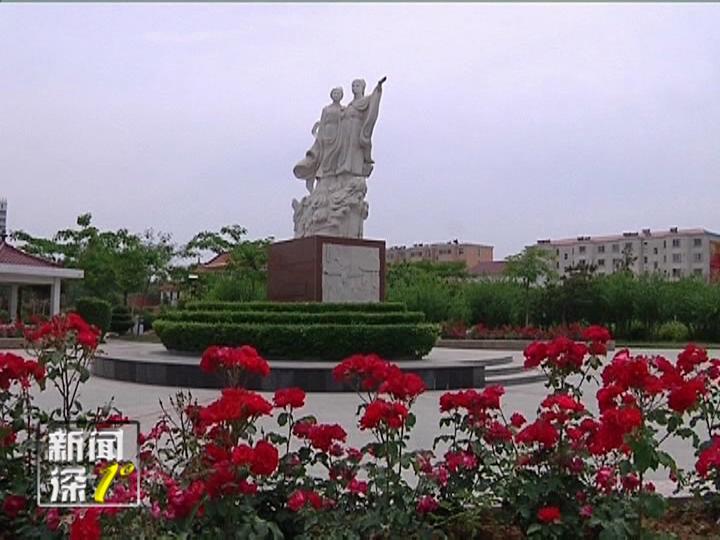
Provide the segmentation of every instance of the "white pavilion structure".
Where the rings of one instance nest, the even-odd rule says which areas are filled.
[[[20,288],[25,285],[47,285],[50,290],[50,316],[57,315],[60,311],[61,281],[69,279],[81,279],[85,276],[82,270],[69,268],[65,268],[58,264],[24,252],[12,246],[0,238],[0,286],[9,286],[9,308],[10,318],[13,322],[17,320],[19,308],[18,301]]]

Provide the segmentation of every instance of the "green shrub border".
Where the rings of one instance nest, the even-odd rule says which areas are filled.
[[[307,313],[301,312],[243,311],[175,311],[166,313],[160,318],[163,320],[189,322],[222,323],[289,324],[392,324],[420,323],[426,321],[423,312],[390,312],[386,313],[346,312]]]
[[[364,303],[315,303],[305,302],[289,303],[267,302],[190,302],[185,305],[185,310],[194,311],[236,311],[292,312],[313,313],[338,312],[363,312],[372,313],[403,312],[407,311],[406,304],[399,302]]]
[[[177,322],[166,320],[157,320],[153,327],[167,349],[192,352],[200,352],[211,345],[239,346],[252,345],[262,354],[271,359],[316,360],[336,361],[356,353],[376,353],[384,357],[394,359],[415,359],[423,357],[432,349],[439,334],[439,326],[432,324],[359,325],[323,324],[300,325],[282,324],[232,324],[189,322]]]

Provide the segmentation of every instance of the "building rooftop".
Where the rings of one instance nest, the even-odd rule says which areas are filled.
[[[27,266],[54,268],[61,268],[61,265],[34,255],[26,253],[8,244],[4,241],[0,240],[0,264]]]
[[[599,243],[618,241],[625,241],[635,238],[649,238],[660,239],[669,237],[684,236],[711,235],[720,237],[720,234],[709,231],[701,228],[681,229],[674,227],[667,230],[656,230],[644,229],[639,232],[635,231],[612,235],[590,236],[578,236],[574,238],[569,238],[554,240],[546,239],[537,241],[537,245],[566,245],[577,244],[578,242]]]
[[[388,250],[403,250],[416,248],[429,247],[439,247],[450,246],[454,245],[460,247],[481,247],[492,248],[493,246],[485,244],[475,243],[470,242],[448,241],[449,242],[426,243],[419,243],[408,246],[402,245],[389,247]]]
[[[230,253],[225,252],[217,255],[207,262],[199,265],[196,270],[203,271],[224,270],[230,262]]]

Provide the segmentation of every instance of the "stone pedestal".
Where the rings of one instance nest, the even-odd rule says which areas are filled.
[[[311,236],[271,244],[269,248],[268,261],[268,300],[283,302],[302,301],[327,302],[343,302],[354,303],[383,301],[385,292],[385,241],[323,236]]]

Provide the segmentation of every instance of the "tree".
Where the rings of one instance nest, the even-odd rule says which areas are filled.
[[[530,297],[530,290],[533,286],[550,282],[555,279],[556,275],[554,267],[554,262],[555,258],[553,253],[537,246],[531,246],[524,249],[521,253],[508,257],[505,272],[510,279],[520,283],[524,291],[524,301],[525,325],[529,325]]]
[[[77,227],[58,231],[51,239],[35,237],[23,231],[14,232],[13,238],[23,243],[23,249],[30,253],[42,256],[71,267],[82,269],[85,273],[84,281],[76,286],[79,290],[76,295],[92,295],[115,302],[121,297],[127,305],[128,294],[136,292],[147,293],[151,283],[165,277],[175,252],[170,235],[147,230],[141,236],[124,229],[113,231],[101,231],[92,224],[92,215],[87,213],[79,216],[76,221]]]
[[[207,276],[205,280],[209,296],[219,300],[254,300],[264,296],[264,288],[266,283],[267,255],[268,245],[273,242],[273,237],[251,240],[246,239],[247,230],[239,225],[233,224],[221,228],[218,232],[210,231],[202,231],[194,236],[184,247],[181,252],[184,257],[197,259],[198,264],[203,253],[209,252],[215,255],[225,253],[229,254],[229,263],[221,276]]]

